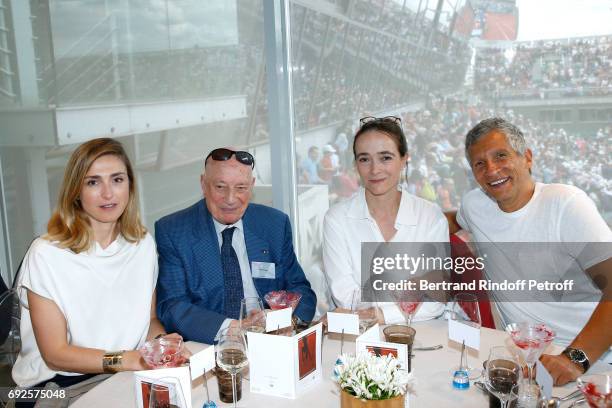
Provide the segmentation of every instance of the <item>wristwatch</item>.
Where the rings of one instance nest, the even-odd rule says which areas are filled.
[[[583,368],[583,372],[586,373],[590,366],[590,363],[586,354],[583,350],[575,348],[568,347],[561,353],[570,359],[573,363]]]

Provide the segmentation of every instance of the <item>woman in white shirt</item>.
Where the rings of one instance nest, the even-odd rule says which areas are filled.
[[[339,308],[350,308],[354,291],[361,287],[361,242],[449,242],[448,224],[439,207],[434,204],[410,194],[399,187],[401,173],[405,170],[408,158],[407,143],[401,127],[401,119],[394,117],[376,118],[370,117],[361,119],[361,125],[356,133],[353,144],[355,163],[363,187],[349,200],[339,203],[328,210],[324,220],[323,245],[323,259],[325,271],[334,301]],[[415,320],[438,316],[444,312],[444,305],[437,302],[425,302],[417,313]],[[395,323],[403,321],[403,316],[395,305],[382,303],[381,307],[385,323]]]
[[[21,387],[40,387],[51,381],[63,387],[73,385],[96,374],[148,368],[136,349],[148,339],[164,334],[164,329],[155,315],[155,288],[157,277],[157,259],[154,241],[140,221],[138,200],[133,169],[121,144],[110,138],[90,140],[74,151],[67,165],[56,208],[48,224],[47,234],[35,240],[27,252],[18,276],[20,289],[22,348],[12,371],[13,379]]]

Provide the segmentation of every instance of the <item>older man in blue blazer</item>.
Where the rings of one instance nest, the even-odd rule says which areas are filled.
[[[254,157],[247,152],[221,148],[212,151],[205,160],[201,183],[204,199],[185,209],[160,219],[154,226],[159,258],[159,274],[157,292],[157,313],[167,330],[179,332],[185,339],[211,344],[221,330],[229,326],[237,326],[241,299],[250,296],[264,297],[267,292],[281,289],[302,293],[302,299],[295,312],[298,319],[306,322],[311,320],[315,312],[316,296],[294,254],[290,221],[287,215],[273,208],[250,203],[254,181],[253,173]]]

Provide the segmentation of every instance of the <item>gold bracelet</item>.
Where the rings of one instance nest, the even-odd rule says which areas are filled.
[[[112,374],[116,373],[120,371],[122,367],[122,362],[124,350],[120,351],[110,352],[105,353],[103,357],[103,372]]]

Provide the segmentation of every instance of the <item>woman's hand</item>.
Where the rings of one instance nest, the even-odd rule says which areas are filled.
[[[121,371],[130,371],[149,370],[153,367],[148,366],[140,354],[139,350],[131,350],[123,352]]]

